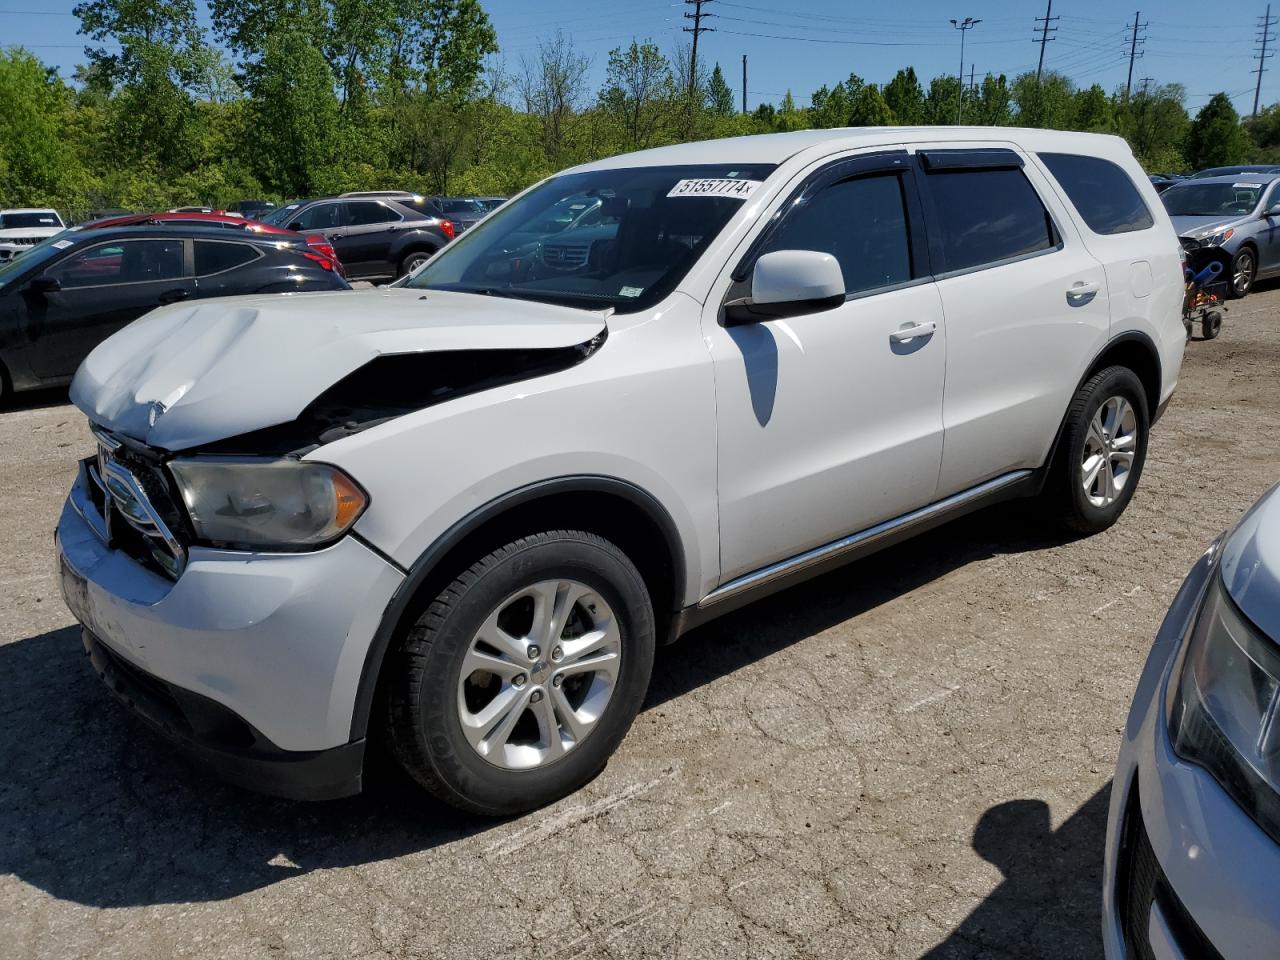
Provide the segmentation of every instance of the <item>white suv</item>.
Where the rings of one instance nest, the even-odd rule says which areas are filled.
[[[887,128],[804,132],[667,147],[581,166],[528,189],[395,287],[367,291],[211,301],[160,308],[103,343],[80,367],[71,392],[99,438],[98,456],[84,462],[57,529],[63,588],[95,667],[127,703],[231,779],[286,796],[330,798],[359,790],[367,740],[382,736],[410,774],[442,799],[494,815],[545,804],[590,780],[619,744],[643,701],[656,645],[726,610],[977,507],[1014,496],[1042,496],[1045,512],[1086,533],[1108,528],[1127,505],[1141,474],[1150,425],[1173,392],[1184,349],[1180,247],[1156,194],[1120,138],[1045,131]],[[600,204],[590,226],[563,222],[560,203],[571,196]]]
[[[0,263],[4,263],[24,253],[33,246],[65,230],[65,225],[57,211],[50,208],[14,208],[0,210]]]

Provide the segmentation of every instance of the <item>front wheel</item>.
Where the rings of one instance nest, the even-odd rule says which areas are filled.
[[[1101,532],[1115,523],[1131,499],[1142,472],[1147,448],[1149,417],[1145,390],[1136,375],[1126,367],[1112,366],[1094,375],[1079,389],[1068,410],[1064,433],[1046,490],[1055,512],[1069,529],[1086,534]]]
[[[649,596],[639,571],[616,545],[590,532],[549,531],[514,540],[474,562],[439,593],[411,628],[387,666],[385,725],[392,751],[408,774],[437,797],[466,810],[489,815],[509,815],[545,805],[580,788],[601,770],[633,722],[647,689],[655,648],[655,624]]]
[[[1245,297],[1250,291],[1256,275],[1256,258],[1251,248],[1242,246],[1233,259],[1231,265],[1231,281],[1230,290],[1232,297],[1239,299]]]

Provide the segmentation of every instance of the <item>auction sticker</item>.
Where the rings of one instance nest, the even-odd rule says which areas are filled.
[[[677,182],[668,193],[666,197],[727,197],[745,200],[750,197],[757,188],[761,186],[761,181],[720,178],[711,178],[707,179],[688,179]]]

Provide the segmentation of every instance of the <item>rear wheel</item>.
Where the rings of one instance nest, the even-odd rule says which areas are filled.
[[[1137,376],[1126,367],[1112,366],[1094,375],[1079,389],[1068,410],[1065,430],[1046,490],[1055,512],[1069,529],[1086,534],[1101,532],[1115,523],[1131,499],[1142,472],[1147,446],[1149,419],[1145,390]]]
[[[461,808],[489,815],[511,814],[545,805],[578,789],[601,770],[635,719],[647,688],[655,648],[655,628],[649,596],[639,571],[613,543],[585,531],[550,531],[515,540],[474,562],[436,596],[389,662],[386,680],[386,729],[394,756],[411,776],[437,797]]]
[[[402,277],[411,273],[432,257],[435,251],[421,250],[417,250],[409,253],[402,259],[398,276]]]

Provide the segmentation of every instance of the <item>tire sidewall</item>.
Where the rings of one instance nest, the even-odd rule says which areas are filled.
[[[434,254],[423,251],[413,251],[405,256],[401,263],[401,267],[400,276],[408,276],[419,265],[429,259]]]
[[[1126,368],[1116,367],[1107,370],[1087,383],[1088,398],[1070,426],[1066,450],[1067,460],[1064,471],[1068,485],[1068,494],[1076,526],[1091,532],[1099,531],[1112,525],[1124,511],[1135,492],[1144,468],[1150,429],[1148,405],[1144,389],[1135,374]],[[1123,490],[1114,502],[1104,507],[1098,507],[1090,502],[1083,488],[1083,455],[1090,425],[1099,408],[1113,396],[1122,396],[1133,406],[1138,422],[1138,435],[1133,464]]]
[[[1249,247],[1242,247],[1232,259],[1230,266],[1232,272],[1231,281],[1232,296],[1238,299],[1245,297],[1251,291],[1257,272],[1257,257]],[[1247,285],[1243,291],[1237,288],[1235,277],[1238,262],[1242,256],[1248,256],[1252,265]]]
[[[539,806],[565,795],[595,777],[621,742],[643,702],[651,673],[655,644],[653,614],[642,578],[624,556],[587,540],[559,539],[519,549],[485,570],[463,593],[440,625],[430,647],[417,710],[416,734],[422,742],[423,753],[441,779],[473,808],[492,813],[512,812]],[[534,582],[560,578],[580,581],[603,596],[620,624],[622,655],[618,678],[608,707],[588,737],[556,761],[536,769],[512,771],[497,767],[478,755],[464,736],[456,705],[462,662],[474,636],[486,618],[513,593]]]

